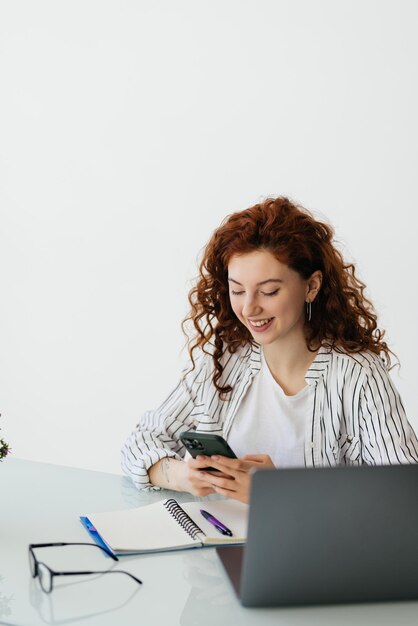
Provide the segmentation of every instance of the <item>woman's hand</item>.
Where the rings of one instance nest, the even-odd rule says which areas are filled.
[[[207,463],[191,459],[188,461],[179,460],[169,457],[165,457],[149,468],[148,472],[151,484],[167,489],[189,492],[196,496],[204,496],[214,492],[213,488],[202,475],[201,469],[207,467]]]
[[[205,496],[215,492],[214,488],[207,479],[208,475],[210,478],[210,473],[202,471],[205,468],[209,466],[206,458],[204,457],[195,459],[191,458],[185,462],[183,460],[181,467],[178,468],[178,476],[177,474],[178,487],[175,487],[180,491],[185,491],[190,493],[195,496]]]
[[[269,455],[258,454],[254,455],[249,455],[236,459],[216,455],[209,457],[200,455],[195,459],[202,463],[201,467],[209,466],[219,470],[222,474],[207,472],[200,470],[199,472],[203,480],[212,487],[213,491],[227,497],[248,503],[249,497],[252,471],[258,469],[272,469],[275,467]]]

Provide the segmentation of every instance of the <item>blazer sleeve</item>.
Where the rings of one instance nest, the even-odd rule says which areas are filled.
[[[196,368],[189,372],[190,367],[184,369],[182,378],[177,386],[156,410],[148,410],[141,417],[135,429],[127,439],[121,451],[121,460],[122,470],[131,478],[138,489],[145,489],[160,490],[149,482],[148,469],[160,460],[166,457],[171,457],[181,460],[185,454],[185,449],[179,438],[181,431],[196,428],[198,418],[193,415],[193,411],[197,407],[201,400],[206,371],[206,360],[203,354],[195,358]]]
[[[384,363],[380,358],[376,357],[370,362],[366,372],[360,395],[360,409],[359,413],[363,458],[366,464],[407,464],[418,463],[418,442],[416,434],[407,419],[401,398],[394,384]]]

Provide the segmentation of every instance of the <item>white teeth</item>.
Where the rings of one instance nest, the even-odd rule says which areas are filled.
[[[257,327],[261,327],[261,326],[265,325],[270,322],[272,318],[268,318],[270,319],[261,320],[256,322],[251,322],[252,325]]]

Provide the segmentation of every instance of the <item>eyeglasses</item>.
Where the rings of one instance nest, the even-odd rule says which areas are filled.
[[[53,543],[29,544],[29,561],[31,574],[33,578],[38,578],[42,590],[47,593],[51,592],[53,588],[53,581],[55,576],[84,575],[96,574],[119,573],[126,574],[137,582],[142,585],[142,581],[130,573],[123,570],[81,571],[72,571],[58,572],[53,570],[44,563],[38,560],[32,550],[45,547],[68,546],[80,545],[96,547],[103,551],[115,561],[119,560],[114,554],[107,549],[97,544],[87,543]]]

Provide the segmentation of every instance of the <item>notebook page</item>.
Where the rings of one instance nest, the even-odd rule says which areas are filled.
[[[201,541],[192,539],[182,528],[169,513],[163,504],[163,500],[152,504],[132,509],[89,514],[88,517],[106,543],[117,553],[125,551],[130,552],[154,551],[201,545]]]
[[[190,502],[181,504],[182,508],[203,531],[206,536],[203,540],[205,544],[216,543],[216,544],[231,543],[242,543],[246,541],[247,534],[249,507],[248,505],[232,499],[225,500]],[[206,520],[200,512],[200,509],[206,510],[225,525],[233,533],[232,537],[223,535],[211,524]]]

